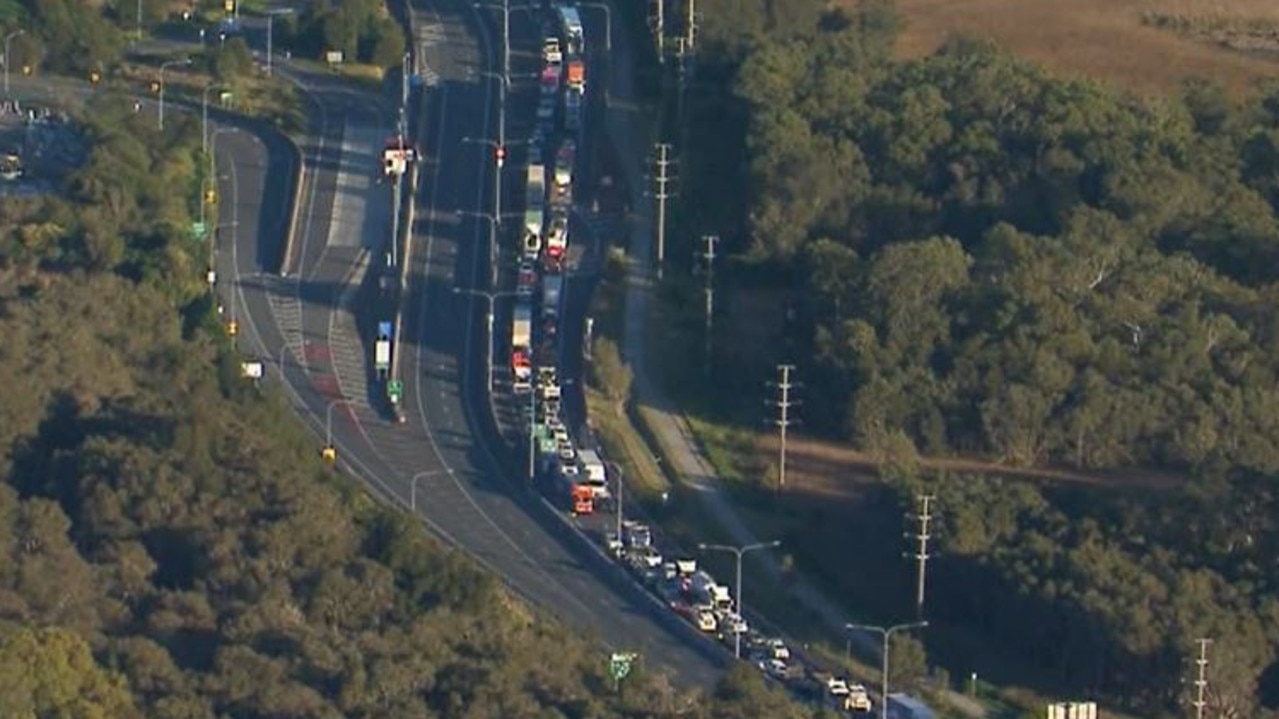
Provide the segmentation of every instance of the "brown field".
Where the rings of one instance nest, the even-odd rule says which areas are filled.
[[[1279,0],[896,0],[908,23],[898,50],[903,57],[921,56],[937,48],[948,36],[958,33],[991,38],[1022,56],[1058,72],[1096,78],[1145,95],[1156,95],[1176,88],[1184,78],[1195,77],[1216,80],[1237,94],[1248,89],[1257,79],[1279,77]],[[1182,31],[1143,24],[1143,16],[1175,21]],[[836,0],[853,5],[858,0]]]
[[[869,456],[850,447],[826,441],[790,436],[787,447],[787,484],[789,489],[818,495],[856,497],[869,485],[878,484],[876,465]],[[959,458],[922,458],[920,467],[925,471],[981,475],[1048,484],[1086,485],[1112,489],[1167,489],[1182,483],[1182,478],[1149,470],[1139,470],[1083,472],[1060,468],[1015,468],[977,459]],[[763,467],[776,464],[778,441],[776,434],[762,434],[757,437],[758,460]]]

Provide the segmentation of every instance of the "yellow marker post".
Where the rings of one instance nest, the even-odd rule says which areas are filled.
[[[229,336],[234,337],[238,334],[238,322],[233,320],[227,323],[227,332]]]
[[[331,446],[326,446],[321,451],[321,456],[324,461],[330,464],[335,463],[337,454],[335,448]]]

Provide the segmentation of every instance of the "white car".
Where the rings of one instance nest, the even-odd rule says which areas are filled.
[[[782,661],[788,661],[792,655],[782,639],[778,638],[774,638],[766,641],[765,648],[773,658]]]
[[[552,65],[561,63],[564,59],[558,38],[553,37],[549,37],[544,40],[543,49],[543,58],[545,62]]]
[[[623,544],[616,534],[611,532],[604,535],[604,545],[609,555],[616,557],[621,556],[623,549]]]
[[[788,668],[786,662],[776,659],[763,660],[757,663],[757,667],[767,675],[779,680],[784,679]]]
[[[744,634],[748,632],[749,628],[745,620],[739,615],[735,613],[722,614],[720,621],[721,627],[727,635]]]

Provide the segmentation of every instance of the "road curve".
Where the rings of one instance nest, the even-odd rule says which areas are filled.
[[[596,633],[612,647],[642,652],[651,667],[669,669],[681,683],[710,686],[726,661],[716,647],[663,609],[549,511],[536,495],[526,490],[521,477],[503,476],[502,463],[487,449],[495,439],[488,429],[488,399],[484,392],[484,300],[452,292],[454,287],[486,287],[488,222],[468,214],[491,209],[491,147],[463,139],[490,137],[497,119],[493,81],[482,73],[495,65],[491,31],[469,3],[441,0],[414,5],[418,37],[413,40],[427,79],[425,136],[417,139],[427,158],[418,200],[420,223],[415,238],[405,326],[411,346],[406,347],[404,380],[411,428],[422,427],[447,473],[423,478],[418,488],[418,508],[426,518],[504,576],[521,593],[557,615],[567,625]]]
[[[240,326],[236,344],[243,354],[261,359],[284,379],[285,392],[306,424],[337,447],[342,466],[382,496],[414,508],[433,530],[499,574],[514,591],[552,613],[577,634],[595,635],[613,648],[639,652],[651,670],[669,671],[678,685],[711,687],[726,663],[724,653],[654,601],[512,478],[505,476],[488,446],[495,439],[487,429],[488,400],[476,382],[482,378],[483,342],[480,303],[452,292],[453,286],[483,286],[486,226],[456,213],[490,207],[489,147],[461,142],[463,137],[484,137],[495,121],[492,85],[479,73],[493,58],[487,28],[470,4],[447,1],[415,9],[431,24],[434,39],[417,48],[431,68],[433,85],[425,94],[427,136],[419,139],[426,156],[405,308],[405,424],[392,424],[381,409],[380,388],[372,379],[370,349],[373,322],[369,298],[389,233],[390,186],[377,184],[380,142],[393,128],[392,100],[357,91],[337,78],[277,61],[276,70],[296,83],[306,102],[309,128],[301,148],[305,169],[293,257],[285,277],[278,272],[293,199],[291,154],[279,135],[218,127],[214,142],[221,199],[216,263],[219,295],[227,317]]]

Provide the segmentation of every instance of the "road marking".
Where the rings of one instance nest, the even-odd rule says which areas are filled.
[[[307,341],[305,347],[304,356],[308,364],[313,362],[316,363],[327,364],[331,362],[332,357],[332,353],[328,343],[311,341]]]
[[[336,375],[326,372],[321,373],[313,372],[309,375],[312,379],[312,383],[318,393],[328,399],[336,399],[341,397],[341,392]]]
[[[428,48],[438,46],[443,44],[447,38],[447,34],[443,23],[420,23],[416,25],[415,38],[420,48]]]
[[[360,253],[344,281],[344,288],[336,306],[330,314],[329,337],[329,346],[332,350],[332,364],[340,387],[351,406],[362,410],[370,408],[369,397],[369,387],[365,344],[361,339],[355,316],[355,300],[370,263],[371,253],[366,250]]]
[[[370,216],[368,210],[375,188],[374,176],[380,169],[379,147],[383,138],[383,130],[377,125],[347,120],[344,124],[336,174],[336,185],[327,242],[327,247],[360,247],[372,242],[381,244],[387,231],[384,227],[369,226]],[[385,215],[379,213],[372,216],[375,223]]]
[[[302,311],[300,297],[300,281],[296,275],[290,278],[279,278],[272,274],[264,277],[264,291],[272,317],[282,337],[284,346],[297,363],[308,363],[302,330]]]

